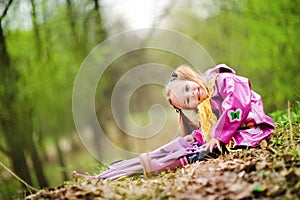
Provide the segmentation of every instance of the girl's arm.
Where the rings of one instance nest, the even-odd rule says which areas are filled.
[[[221,95],[223,99],[220,112],[221,114],[212,132],[212,137],[226,144],[230,141],[234,134],[237,130],[243,123],[246,119],[251,108],[251,87],[248,79],[246,78],[226,73],[219,76],[219,77],[216,83],[218,87],[219,94]]]

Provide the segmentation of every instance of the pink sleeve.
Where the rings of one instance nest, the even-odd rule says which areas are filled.
[[[222,105],[222,113],[217,122],[212,132],[212,136],[217,139],[225,143],[228,143],[234,134],[241,125],[246,119],[251,108],[251,89],[248,80],[246,79],[232,77],[228,77],[224,79],[220,88],[220,93],[222,93],[223,100]]]
[[[204,138],[200,129],[201,128],[198,129],[193,131],[191,134],[200,146],[204,144],[206,142]]]

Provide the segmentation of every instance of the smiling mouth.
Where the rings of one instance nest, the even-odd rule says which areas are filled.
[[[197,98],[200,103],[203,99],[201,98],[204,98],[206,95],[205,90],[201,90],[200,88],[196,89],[198,90],[198,94],[199,94],[198,98]]]
[[[201,94],[202,96],[201,92],[203,92],[199,89],[201,88],[197,88],[198,100],[199,102],[201,99]]]

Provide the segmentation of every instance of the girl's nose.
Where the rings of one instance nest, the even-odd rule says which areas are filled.
[[[195,90],[192,90],[192,96],[194,96],[195,97],[197,92],[196,88]]]

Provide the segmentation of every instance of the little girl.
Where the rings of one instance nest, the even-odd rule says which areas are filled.
[[[144,173],[145,177],[157,174],[162,171],[179,167],[216,155],[213,151],[218,149],[222,152],[221,147],[224,143],[228,150],[235,147],[245,146],[256,147],[263,139],[269,139],[274,129],[274,121],[264,113],[261,97],[252,90],[248,79],[240,76],[236,75],[234,70],[223,64],[221,64],[206,72],[203,77],[186,66],[180,66],[172,73],[172,77],[166,87],[166,95],[168,100],[171,105],[179,114],[179,120],[184,138],[179,137],[149,153],[142,153],[139,157],[121,161],[110,165],[108,170],[96,176],[87,176],[74,172],[74,177],[114,179],[130,175],[136,173]],[[198,115],[199,120],[196,125],[184,114],[183,109],[195,111]]]
[[[238,146],[245,146],[256,147],[262,140],[270,138],[271,134],[274,129],[274,123],[272,119],[264,113],[262,101],[260,95],[252,90],[249,79],[236,75],[235,71],[224,64],[221,64],[209,70],[203,76],[193,71],[189,66],[180,66],[172,73],[172,77],[166,87],[166,95],[170,104],[179,114],[179,121],[182,132],[186,140],[191,141],[195,141],[206,149],[212,152],[215,146],[221,151],[221,143],[225,144],[228,149]],[[182,109],[192,110],[198,114],[199,125],[194,123],[183,113]]]

